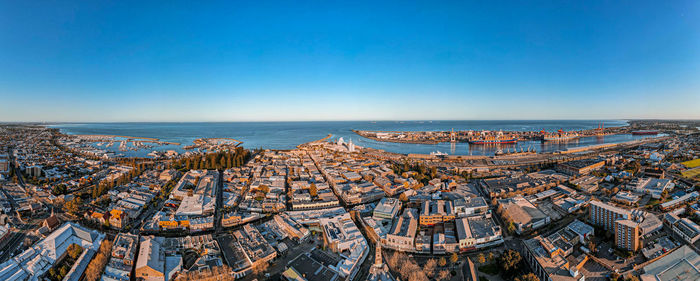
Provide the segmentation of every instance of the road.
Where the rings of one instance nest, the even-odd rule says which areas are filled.
[[[214,218],[214,230],[215,234],[219,234],[222,230],[221,226],[221,222],[222,212],[219,210],[223,208],[223,193],[222,195],[223,189],[223,170],[218,170],[218,178],[217,185],[215,209]]]

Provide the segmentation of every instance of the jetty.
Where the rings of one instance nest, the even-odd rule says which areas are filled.
[[[327,136],[321,139],[305,143],[303,143],[299,145],[297,145],[297,148],[300,148],[307,145],[310,145],[324,142],[328,140],[333,136],[332,134],[328,134]]]

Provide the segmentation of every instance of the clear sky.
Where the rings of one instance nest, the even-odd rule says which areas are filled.
[[[160,1],[10,1],[0,0],[0,121],[202,121],[520,119],[685,118],[700,119],[700,1],[366,1]]]

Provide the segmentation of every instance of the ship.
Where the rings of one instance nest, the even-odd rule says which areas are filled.
[[[437,151],[433,152],[431,152],[430,155],[433,156],[447,156],[448,154],[443,152]]]
[[[634,135],[657,135],[659,132],[655,130],[639,130],[637,131],[632,131],[631,134]]]
[[[576,133],[564,132],[564,131],[560,129],[557,133],[547,133],[544,131],[542,131],[542,141],[547,142],[563,142],[579,138],[580,136]]]
[[[482,132],[480,136],[476,137],[471,137],[468,142],[471,144],[479,145],[498,144],[512,144],[517,143],[518,139],[515,137],[509,137],[503,136],[503,132],[499,132],[494,136],[490,135],[486,135],[486,132]]]
[[[537,153],[536,149],[535,149],[530,146],[529,145],[526,151],[524,147],[520,147],[520,151],[518,151],[518,148],[511,148],[513,149],[506,148],[506,150],[500,149],[496,150],[495,155],[496,156],[502,156],[509,155],[513,156],[526,155],[536,154]]]

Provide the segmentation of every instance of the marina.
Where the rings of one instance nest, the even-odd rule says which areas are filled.
[[[244,146],[248,148],[287,149],[294,149],[300,144],[316,141],[320,139],[343,138],[347,141],[351,140],[355,145],[400,154],[428,154],[438,151],[454,156],[479,155],[492,156],[497,153],[550,152],[562,151],[571,148],[610,143],[616,143],[651,137],[651,135],[632,135],[625,121],[605,120],[575,121],[564,120],[558,121],[536,121],[349,121],[327,122],[227,122],[205,123],[105,123],[57,124],[48,126],[70,135],[82,135],[81,138],[92,139],[92,149],[115,155],[146,157],[164,156],[168,150],[170,155],[183,154],[195,148],[196,142],[201,144],[226,142],[230,145]],[[559,130],[566,132],[575,132],[579,136],[566,141],[543,141],[541,131],[554,132]],[[128,148],[135,147],[131,141],[126,147],[128,151],[119,151],[120,141],[128,139],[141,141],[145,144],[155,145],[147,142],[156,140],[164,145],[133,150]],[[517,142],[494,143],[469,143],[470,139],[477,141],[482,136],[502,139],[517,138]],[[394,136],[405,135],[403,142],[395,141]],[[366,132],[379,132],[385,134],[370,135]],[[604,130],[600,129],[602,123],[607,124]],[[128,137],[134,135],[143,137]]]

